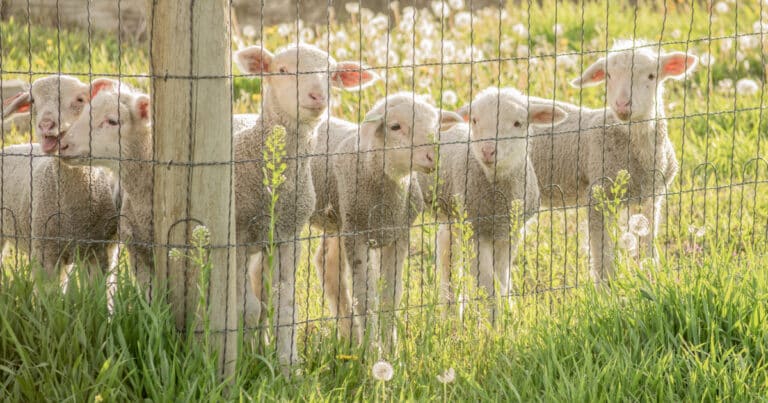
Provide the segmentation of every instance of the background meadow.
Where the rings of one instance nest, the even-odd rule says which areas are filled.
[[[144,304],[127,281],[122,282],[114,318],[107,320],[104,287],[76,287],[65,295],[54,289],[33,290],[25,263],[5,261],[0,296],[0,396],[12,400],[115,400],[323,399],[545,400],[756,400],[768,395],[766,360],[768,272],[764,254],[768,231],[768,162],[763,156],[768,128],[764,114],[768,26],[768,3],[761,1],[689,2],[670,1],[628,2],[523,2],[469,12],[470,5],[458,0],[433,3],[428,10],[397,6],[380,15],[350,3],[347,17],[311,27],[300,21],[257,30],[240,25],[234,45],[260,43],[272,50],[299,40],[328,50],[338,60],[358,60],[377,70],[384,80],[363,92],[334,92],[330,115],[358,122],[375,100],[395,91],[413,90],[444,109],[457,109],[488,85],[512,86],[530,94],[596,107],[604,105],[603,87],[576,89],[567,83],[608,50],[616,39],[636,38],[698,55],[701,64],[685,81],[668,81],[665,93],[670,134],[681,169],[669,191],[658,241],[661,265],[623,265],[611,294],[595,293],[587,272],[586,209],[543,212],[529,225],[513,277],[514,301],[494,328],[474,309],[461,320],[437,305],[433,218],[425,213],[414,226],[405,276],[407,286],[400,312],[398,350],[381,355],[394,367],[391,381],[377,381],[370,368],[377,359],[335,340],[335,320],[329,317],[308,251],[319,234],[307,232],[303,262],[297,276],[302,374],[288,381],[277,374],[271,350],[256,351],[247,340],[234,384],[217,379],[209,353],[174,331],[167,306]],[[143,90],[150,90],[148,44],[85,31],[45,28],[12,18],[0,24],[2,78],[28,80],[60,71],[86,79],[115,75]],[[259,79],[234,77],[233,113],[254,113],[260,110]],[[27,133],[11,132],[3,137],[4,145],[30,141]]]

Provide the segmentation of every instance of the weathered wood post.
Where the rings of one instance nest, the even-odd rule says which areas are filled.
[[[235,276],[235,236],[231,120],[231,63],[229,25],[229,2],[225,0],[153,0],[150,7],[151,29],[151,70],[153,75],[154,151],[157,164],[154,171],[154,217],[156,272],[161,292],[169,291],[168,297],[174,313],[177,329],[187,329],[198,308],[198,268],[184,260],[178,261],[169,258],[169,251],[173,246],[187,243],[195,226],[201,221],[210,231],[210,281],[207,294],[212,346],[220,353],[219,368],[224,375],[232,374],[237,356],[237,316],[234,307],[227,307],[228,293],[234,292]],[[195,332],[203,330],[198,322]]]

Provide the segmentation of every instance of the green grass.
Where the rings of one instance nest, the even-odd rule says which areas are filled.
[[[613,2],[544,2],[540,5],[509,4],[500,26],[498,13],[481,9],[472,16],[472,31],[451,15],[443,26],[430,14],[420,13],[414,25],[401,13],[389,41],[390,58],[386,59],[384,32],[364,16],[362,23],[330,23],[332,52],[338,59],[357,60],[378,68],[385,80],[362,93],[334,93],[333,115],[356,121],[385,92],[413,89],[441,105],[441,91],[455,91],[457,100],[443,107],[459,107],[487,85],[514,86],[532,94],[595,106],[603,105],[601,89],[574,90],[566,83],[609,47],[613,38],[640,37],[664,42],[666,49],[712,54],[714,64],[700,67],[684,82],[669,82],[666,93],[670,132],[682,168],[668,196],[660,233],[661,267],[624,267],[610,294],[596,294],[589,285],[583,229],[585,210],[540,214],[528,233],[514,277],[514,302],[495,330],[477,323],[475,310],[463,322],[456,318],[442,319],[437,302],[432,217],[422,216],[412,232],[411,253],[405,273],[406,289],[400,314],[399,348],[385,357],[394,365],[395,378],[384,384],[373,379],[370,368],[376,359],[334,339],[334,322],[328,314],[307,248],[298,270],[299,340],[303,374],[289,381],[278,375],[272,350],[259,354],[246,342],[238,372],[232,382],[221,382],[211,368],[215,360],[175,330],[168,306],[145,304],[124,277],[113,318],[108,321],[104,286],[76,287],[65,295],[48,286],[34,291],[26,267],[6,261],[0,288],[0,399],[15,401],[63,400],[88,401],[263,399],[342,400],[539,400],[544,401],[691,400],[762,400],[768,393],[766,303],[768,299],[768,264],[765,255],[768,227],[768,162],[763,158],[767,131],[763,94],[739,95],[721,84],[727,79],[753,78],[762,87],[766,44],[753,47],[726,46],[730,37],[752,33],[752,24],[760,19],[759,2],[729,3],[729,12],[710,15],[706,2],[642,2],[638,9]],[[115,37],[88,33],[36,27],[14,19],[0,23],[3,78],[33,79],[53,71],[76,73],[83,79],[121,73],[133,85],[148,91],[148,43],[118,42]],[[273,50],[300,37],[326,48],[325,26],[295,32],[295,24],[265,28],[266,46]],[[234,111],[258,112],[260,81],[236,77]],[[457,381],[443,386],[435,378],[448,368],[455,368]],[[574,65],[555,65],[555,54],[572,54]],[[530,39],[515,34],[512,27],[519,21],[530,29]],[[5,144],[28,141],[28,134],[16,133],[4,138]],[[557,38],[552,28],[556,23],[564,26]],[[363,52],[357,43],[363,27]],[[472,52],[475,64],[465,64]]]

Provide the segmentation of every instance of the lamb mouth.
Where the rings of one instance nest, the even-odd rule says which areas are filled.
[[[48,154],[52,154],[59,148],[60,140],[63,136],[63,133],[59,133],[56,135],[43,135],[41,145],[44,152]]]

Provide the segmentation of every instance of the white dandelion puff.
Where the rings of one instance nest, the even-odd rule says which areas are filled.
[[[751,79],[744,78],[737,81],[736,86],[736,92],[741,95],[753,95],[757,93],[760,89],[760,88],[757,82]]]
[[[451,90],[445,90],[442,94],[442,100],[443,104],[448,105],[455,105],[458,100],[458,98],[455,92]]]
[[[345,8],[348,13],[351,14],[358,14],[360,11],[360,4],[357,2],[349,2],[345,4]]]
[[[522,23],[518,23],[513,25],[512,30],[514,34],[520,37],[527,37],[529,32],[525,25],[522,24]]]
[[[740,37],[739,38],[739,43],[740,49],[744,50],[748,50],[758,47],[760,42],[757,35],[745,35]]]
[[[458,28],[465,28],[470,27],[470,26],[472,22],[472,17],[470,13],[468,12],[460,12],[455,15],[454,20],[455,26]]]
[[[389,21],[387,17],[381,14],[379,14],[370,21],[370,25],[378,31],[382,31],[388,28]]]
[[[640,237],[647,236],[650,232],[650,228],[649,221],[644,214],[633,214],[629,219],[629,228],[630,232]]]
[[[674,39],[679,39],[682,35],[681,31],[678,29],[676,29],[671,32],[671,37]]]
[[[437,380],[441,383],[444,384],[448,384],[454,382],[455,378],[455,372],[454,368],[451,367],[446,370],[441,374],[436,376]]]
[[[730,8],[726,3],[721,1],[715,4],[714,9],[717,13],[723,14],[729,12]]]
[[[432,1],[431,6],[431,8],[436,17],[442,17],[449,14],[450,10],[447,4],[445,4],[442,0],[438,0],[436,1]]]
[[[372,373],[373,377],[377,380],[386,382],[392,379],[394,375],[394,370],[391,364],[381,359],[372,366]]]
[[[706,226],[704,226],[698,227],[692,224],[688,226],[688,230],[689,234],[693,235],[694,237],[699,238],[703,237],[706,233]]]
[[[719,81],[717,87],[719,91],[724,92],[728,92],[732,90],[733,88],[733,80],[729,79],[730,78],[726,78]]]
[[[253,39],[256,35],[256,30],[254,26],[250,25],[247,25],[243,27],[243,31],[242,32],[244,36],[250,39]]]
[[[460,10],[464,8],[464,0],[448,0],[448,3],[451,8],[455,10]]]
[[[699,62],[702,66],[707,67],[711,66],[715,61],[716,60],[714,56],[713,56],[709,53],[705,53],[700,56],[699,61]]]
[[[634,253],[636,251],[638,244],[637,238],[633,233],[626,232],[620,237],[619,242],[619,246],[623,249],[630,253]]]
[[[720,48],[721,52],[726,53],[730,51],[733,47],[733,39],[731,38],[726,38],[721,40],[720,44]]]
[[[576,65],[576,57],[572,55],[560,55],[556,57],[556,65],[561,68],[568,70],[569,69],[573,69]]]
[[[553,31],[555,35],[555,36],[559,36],[563,35],[565,31],[564,28],[562,24],[555,24],[553,27]]]
[[[768,23],[763,23],[762,21],[758,20],[753,25],[753,29],[754,33],[768,33]]]

